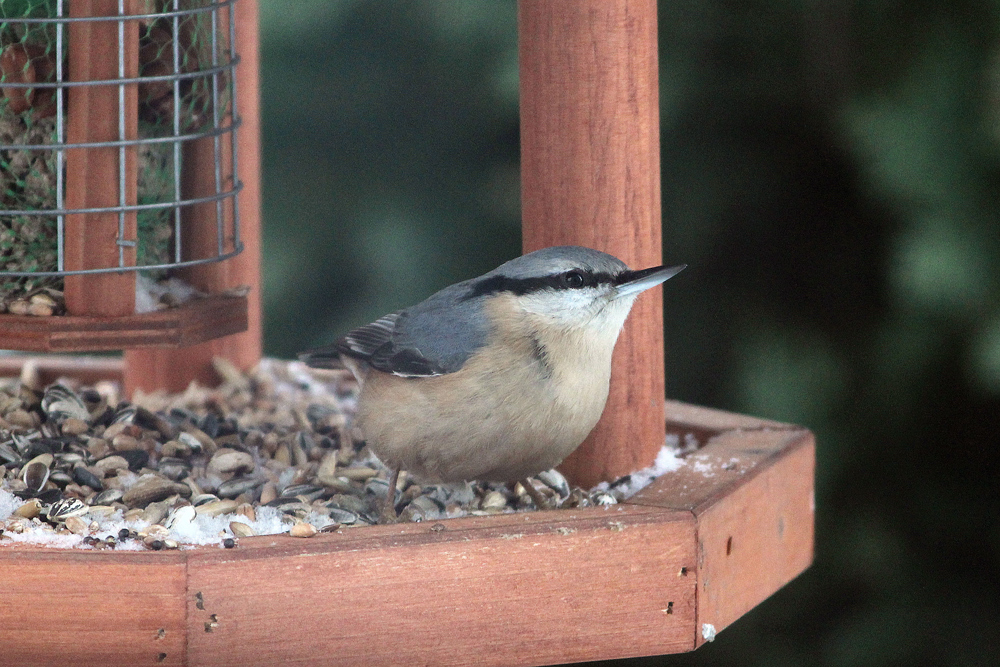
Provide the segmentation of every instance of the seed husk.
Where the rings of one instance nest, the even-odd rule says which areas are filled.
[[[121,501],[130,507],[142,507],[154,502],[163,500],[172,495],[189,490],[185,485],[175,483],[168,479],[157,475],[147,475],[140,478],[138,482],[125,492]]]
[[[338,476],[353,481],[365,481],[373,478],[378,475],[378,471],[372,468],[364,467],[356,467],[354,468],[341,468],[338,472]]]
[[[219,448],[212,457],[208,465],[207,471],[211,474],[222,475],[235,475],[252,472],[254,468],[254,464],[253,457],[248,453],[236,450],[225,448]]]
[[[348,383],[327,393],[301,390],[309,383],[297,372],[281,376],[295,388],[292,394],[274,391],[274,380],[256,370],[252,381],[210,390],[192,386],[184,395],[135,395],[133,403],[121,403],[118,390],[108,382],[95,389],[79,388],[70,380],[61,385],[6,388],[0,382],[0,415],[23,412],[13,419],[26,425],[0,446],[0,484],[4,490],[20,493],[22,498],[38,494],[37,518],[47,518],[45,510],[60,499],[82,501],[96,518],[124,510],[126,519],[179,525],[178,517],[192,512],[239,513],[242,527],[258,518],[257,505],[272,505],[284,512],[283,523],[309,522],[313,527],[374,524],[387,490],[388,471],[377,462],[350,421],[355,384],[345,374],[333,373],[321,381]],[[402,473],[395,493],[396,509],[410,520],[433,520],[472,513],[486,514],[533,506],[500,484],[481,484],[422,486]],[[603,496],[574,489],[559,506],[577,507],[618,498],[612,493]],[[541,475],[534,487],[554,501],[566,493],[559,477]],[[50,464],[23,469],[44,453],[52,457]],[[153,536],[164,549],[177,537],[167,534]],[[87,532],[95,548],[110,548],[107,541],[95,537]],[[239,538],[251,528],[237,527],[226,531]],[[56,530],[67,531],[65,524],[52,515]],[[11,520],[31,522],[15,514]],[[62,414],[76,409],[76,418]],[[75,520],[70,527],[82,530]],[[339,401],[347,397],[346,409]]]
[[[318,531],[312,524],[304,522],[293,524],[293,526],[289,529],[289,535],[293,537],[306,538],[316,535]]]
[[[27,519],[32,519],[40,515],[42,507],[41,503],[38,499],[34,498],[24,503],[12,512],[12,516],[21,517]]]
[[[222,500],[218,500],[199,505],[196,509],[197,514],[208,516],[218,516],[231,513],[235,511],[239,504],[235,500],[227,499]]]
[[[89,532],[89,522],[78,516],[71,516],[66,518],[64,523],[67,529],[71,532],[78,535],[87,535]]]
[[[229,525],[230,531],[237,537],[250,537],[256,535],[256,533],[251,526],[239,521],[232,521]]]

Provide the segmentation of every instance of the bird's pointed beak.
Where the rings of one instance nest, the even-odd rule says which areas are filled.
[[[617,298],[637,294],[660,284],[682,271],[688,265],[679,265],[671,267],[660,266],[636,271],[627,270],[616,277]]]

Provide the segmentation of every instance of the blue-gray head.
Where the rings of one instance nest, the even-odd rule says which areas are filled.
[[[684,269],[685,265],[670,267],[662,266],[632,271],[624,262],[609,254],[581,246],[559,246],[541,249],[509,261],[479,278],[471,280],[466,298],[474,298],[493,294],[510,293],[517,297],[520,307],[553,325],[570,327],[599,324],[620,328],[638,294],[663,282]]]

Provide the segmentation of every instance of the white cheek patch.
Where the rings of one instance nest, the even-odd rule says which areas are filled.
[[[556,323],[571,326],[581,326],[585,324],[594,316],[599,298],[595,289],[578,289],[574,290],[543,290],[518,297],[518,303],[525,312],[552,320]]]
[[[589,326],[599,332],[617,336],[635,300],[634,296],[608,300],[607,295],[591,288],[567,290],[545,290],[519,297],[517,302],[525,312],[542,317],[561,327],[578,327]]]

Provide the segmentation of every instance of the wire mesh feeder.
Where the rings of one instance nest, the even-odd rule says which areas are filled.
[[[127,283],[100,283],[93,277],[149,270],[158,278],[177,268],[224,260],[242,251],[239,226],[236,129],[240,123],[236,108],[234,70],[236,63],[233,0],[0,0],[0,304],[0,309],[20,314],[90,314],[94,289],[135,283],[134,273]],[[74,292],[89,295],[74,300]]]

